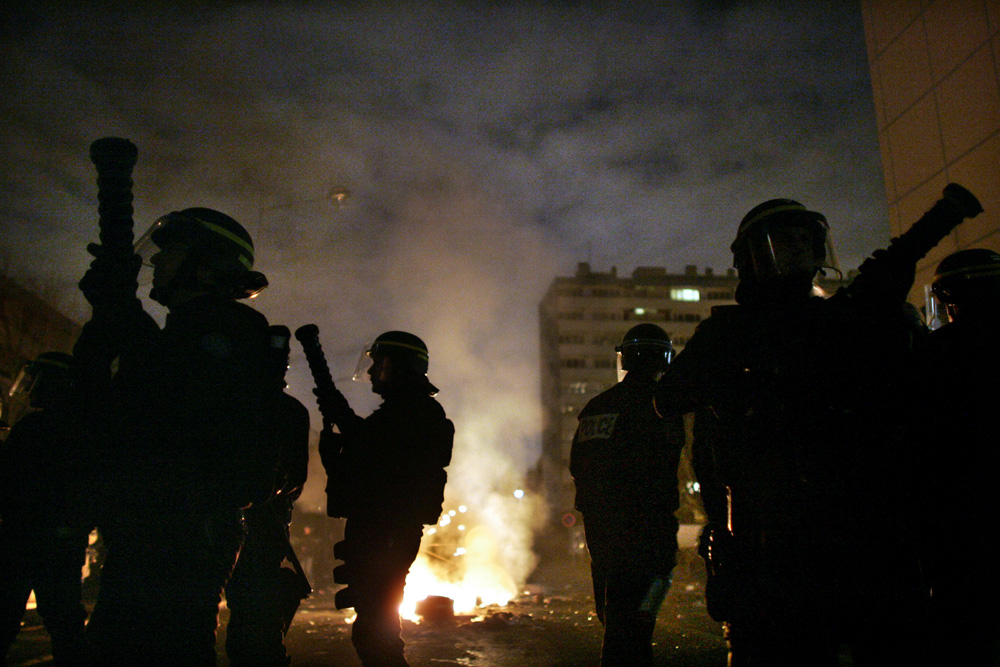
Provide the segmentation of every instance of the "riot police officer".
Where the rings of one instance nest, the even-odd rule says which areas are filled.
[[[328,475],[328,516],[346,518],[344,540],[335,546],[334,556],[344,562],[333,571],[336,582],[348,586],[336,593],[337,608],[354,607],[357,616],[352,626],[352,642],[364,667],[406,667],[398,610],[403,598],[406,575],[419,550],[424,525],[437,523],[441,512],[446,474],[452,451],[454,426],[434,397],[439,390],[427,380],[428,348],[420,338],[408,332],[390,331],[379,335],[366,353],[371,362],[365,374],[370,379],[373,392],[381,396],[384,402],[366,419],[355,415],[341,395],[319,398],[321,405],[335,405],[333,420],[340,432],[323,431],[319,451]]]
[[[76,410],[71,391],[71,356],[60,352],[46,352],[27,365],[11,390],[12,394],[27,393],[32,410],[15,423],[6,442],[0,445],[0,663],[17,635],[30,593],[34,589],[38,611],[51,638],[52,654],[56,665],[84,665],[84,641],[85,610],[81,600],[81,573],[91,528],[84,500],[87,489],[85,454],[76,436],[79,432]]]
[[[944,306],[947,324],[932,332],[919,356],[916,370],[922,381],[914,386],[916,411],[911,423],[920,463],[919,523],[925,543],[927,578],[932,591],[928,632],[933,665],[983,666],[1000,664],[1000,551],[993,536],[1000,532],[998,477],[1000,473],[1000,454],[996,446],[996,410],[1000,400],[996,379],[1000,369],[1000,349],[996,343],[1000,325],[1000,253],[979,248],[963,250],[949,255],[938,264],[931,290],[937,302]]]
[[[836,665],[839,648],[849,645],[856,665],[915,664],[922,658],[918,645],[924,591],[915,547],[904,522],[905,502],[900,464],[906,374],[916,333],[906,299],[918,260],[964,218],[982,210],[974,197],[960,186],[949,185],[943,198],[906,233],[864,263],[852,283],[827,299],[814,293],[814,277],[830,263],[829,226],[824,216],[791,199],[772,199],[752,208],[742,220],[732,250],[740,278],[734,306],[716,307],[659,381],[655,404],[663,416],[699,410],[697,418],[716,420],[701,432],[713,457],[696,468],[714,470],[714,486],[729,496],[706,504],[716,508],[728,501],[727,521],[715,514],[704,535],[712,556],[724,555],[729,587],[728,601],[712,610],[727,623],[732,665]]]
[[[209,208],[189,208],[163,216],[135,245],[138,256],[152,251],[153,278],[150,296],[169,310],[162,330],[133,294],[123,293],[119,286],[135,279],[117,274],[123,264],[105,266],[96,260],[80,285],[95,311],[75,347],[85,357],[89,386],[103,386],[95,377],[104,371],[111,396],[103,405],[109,441],[102,477],[107,481],[98,520],[107,548],[98,598],[88,627],[99,665],[163,664],[214,665],[217,616],[223,586],[232,568],[243,536],[241,509],[271,493],[276,455],[269,425],[277,393],[270,373],[268,323],[262,314],[236,300],[255,294],[267,284],[262,275],[252,270],[255,249],[247,231],[228,215]],[[117,355],[120,364],[112,380],[108,366],[98,363],[103,355],[104,362]],[[92,249],[100,260],[102,248]]]
[[[232,667],[286,667],[290,662],[283,640],[296,609],[311,590],[300,567],[283,568],[282,564],[287,558],[297,565],[297,558],[291,550],[289,530],[294,503],[301,493],[307,477],[310,421],[308,411],[302,403],[285,391],[285,374],[288,366],[290,331],[283,325],[270,326],[272,365],[271,370],[276,391],[281,391],[273,425],[279,455],[274,492],[271,497],[244,509],[247,532],[235,567],[224,591],[230,614],[226,630],[226,650]]]
[[[653,658],[651,640],[658,611],[668,591],[676,559],[678,522],[674,515],[679,506],[677,471],[685,435],[680,415],[663,420],[655,412],[652,399],[656,381],[666,368],[673,353],[671,341],[663,329],[648,322],[631,327],[617,348],[621,369],[626,373],[622,381],[590,400],[581,413],[571,449],[570,469],[576,485],[575,507],[583,514],[586,540],[590,557],[597,615],[605,627],[601,658],[602,667],[652,665]]]

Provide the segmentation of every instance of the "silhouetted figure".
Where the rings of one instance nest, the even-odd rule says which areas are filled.
[[[936,299],[947,307],[946,324],[930,334],[926,348],[921,351],[917,371],[921,381],[914,386],[918,409],[913,418],[914,440],[922,445],[922,497],[919,505],[922,534],[926,539],[926,571],[932,593],[928,633],[934,665],[992,666],[1000,664],[1000,555],[996,537],[1000,532],[1000,454],[997,413],[1000,402],[1000,344],[1000,254],[986,249],[968,249],[950,255],[939,263],[932,289]]]
[[[698,428],[701,475],[708,469],[705,506],[710,520],[702,537],[711,575],[725,577],[710,593],[712,617],[726,622],[732,666],[836,665],[840,646],[849,645],[856,665],[917,664],[922,656],[918,646],[925,597],[915,543],[906,532],[901,436],[904,419],[904,390],[915,331],[912,310],[905,302],[918,260],[965,217],[981,211],[974,197],[956,185],[947,187],[944,198],[903,236],[865,262],[851,284],[827,299],[814,295],[813,279],[830,258],[827,220],[794,200],[774,199],[755,207],[744,217],[732,249],[740,277],[735,306],[716,307],[667,370],[657,387],[656,406],[663,416],[699,410],[695,418],[715,420]]]
[[[30,594],[34,590],[38,611],[51,638],[52,655],[56,665],[84,665],[84,628],[86,613],[81,600],[81,573],[91,528],[83,503],[85,478],[81,473],[82,462],[75,410],[71,389],[71,357],[65,353],[45,352],[27,367],[12,391],[27,391],[32,409],[15,423],[6,442],[0,446],[0,663],[17,636]]]
[[[576,486],[576,508],[582,513],[591,566],[597,615],[605,627],[601,658],[602,667],[653,665],[651,641],[657,614],[668,591],[676,561],[678,522],[673,513],[679,508],[677,469],[685,438],[682,418],[678,415],[665,420],[656,415],[653,404],[654,384],[673,356],[670,337],[657,325],[645,322],[629,329],[618,348],[621,369],[627,373],[622,381],[590,400],[579,416],[579,423],[572,445],[570,467]]]
[[[406,576],[418,552],[424,525],[439,521],[447,472],[452,450],[454,426],[433,396],[439,391],[427,380],[428,350],[422,340],[409,332],[389,331],[378,336],[368,352],[372,362],[367,371],[374,392],[384,398],[381,406],[365,419],[355,415],[339,393],[339,405],[332,410],[339,433],[323,430],[319,451],[328,475],[328,515],[346,518],[344,540],[336,545],[334,555],[344,563],[333,570],[336,582],[348,585],[335,595],[338,609],[353,607],[358,615],[352,626],[352,643],[365,667],[405,667],[404,643],[400,635],[399,607],[402,602]]]
[[[271,326],[272,378],[281,394],[276,409],[274,425],[279,454],[275,492],[273,496],[244,510],[247,532],[233,573],[225,588],[226,602],[230,612],[226,633],[226,650],[232,667],[284,667],[291,662],[283,642],[295,610],[310,591],[308,582],[292,568],[283,568],[282,563],[287,557],[296,558],[290,553],[289,530],[294,502],[300,495],[307,476],[309,448],[309,412],[302,403],[285,392],[285,373],[288,365],[290,332],[286,326]]]
[[[277,454],[269,430],[277,394],[270,370],[268,323],[261,314],[235,300],[253,295],[267,284],[262,275],[251,270],[255,252],[248,232],[228,215],[206,208],[190,208],[161,217],[136,245],[136,252],[154,251],[151,297],[169,309],[165,324],[161,330],[133,293],[120,287],[136,278],[121,275],[121,263],[103,265],[101,247],[92,248],[97,258],[80,285],[95,311],[77,343],[78,354],[86,354],[85,381],[95,388],[106,383],[108,396],[102,407],[110,444],[105,449],[104,490],[98,524],[107,547],[99,594],[88,628],[98,665],[214,665],[217,616],[223,586],[233,567],[243,535],[241,509],[271,494]],[[114,380],[102,358],[119,357]]]

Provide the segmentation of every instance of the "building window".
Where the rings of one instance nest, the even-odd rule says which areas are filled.
[[[572,394],[581,395],[586,394],[587,388],[587,382],[584,381],[570,382],[567,388],[567,393]]]
[[[732,290],[727,290],[723,291],[711,291],[707,293],[707,300],[730,300],[734,299]]]
[[[670,292],[670,296],[672,300],[677,301],[696,302],[700,300],[700,294],[699,290],[692,288],[672,288]]]
[[[678,313],[674,315],[673,321],[682,322],[700,322],[702,318],[701,314],[697,313]]]
[[[607,333],[597,333],[592,338],[592,344],[597,345],[607,345],[611,346],[616,345],[620,342],[621,337],[619,334]]]
[[[582,334],[567,334],[565,335],[560,335],[558,338],[558,344],[582,344],[586,341]]]
[[[604,369],[607,368],[616,368],[617,364],[615,359],[610,359],[601,357],[594,360],[594,368]]]
[[[636,307],[623,310],[623,319],[626,321],[634,320],[639,321],[669,321],[670,317],[670,311],[654,308]]]
[[[558,319],[573,320],[583,320],[583,311],[564,311],[557,314]]]
[[[596,321],[613,321],[620,320],[621,316],[617,313],[607,312],[596,312],[592,314],[592,319]]]
[[[561,364],[563,368],[568,368],[572,369],[577,368],[586,368],[586,360],[578,358],[569,358],[567,359],[563,359]]]

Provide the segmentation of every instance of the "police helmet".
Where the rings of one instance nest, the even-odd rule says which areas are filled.
[[[373,342],[368,351],[369,357],[384,356],[389,357],[397,368],[402,371],[422,375],[428,373],[429,355],[426,344],[416,335],[402,331],[389,331],[379,335]]]
[[[619,345],[615,349],[619,356],[620,367],[624,372],[642,368],[648,369],[655,372],[664,370],[671,360],[673,355],[672,343],[667,333],[657,325],[650,323],[643,323],[633,327],[627,331]]]
[[[931,289],[935,297],[943,303],[950,305],[961,305],[974,301],[996,299],[1000,294],[1000,254],[991,250],[978,248],[958,251],[944,258],[937,266]]]
[[[228,286],[232,288],[234,298],[245,298],[255,296],[269,284],[264,275],[252,270],[255,257],[254,245],[249,234],[242,225],[228,215],[210,208],[194,207],[170,213],[158,219],[135,245],[135,251],[141,255],[145,253],[152,254],[152,247],[161,248],[173,241],[183,242],[208,267],[224,278]]]
[[[60,377],[68,375],[73,358],[70,354],[59,352],[51,351],[40,354],[30,365],[30,372],[37,376],[48,374]]]
[[[67,388],[71,379],[71,372],[72,356],[61,352],[49,351],[41,354],[34,360],[24,365],[11,387],[9,391],[9,397],[29,396],[32,404],[47,402],[47,397],[57,393]]]
[[[741,221],[736,238],[731,246],[735,265],[743,275],[750,274],[760,279],[786,275],[792,272],[801,272],[803,267],[796,266],[790,267],[782,265],[782,259],[775,251],[774,235],[780,228],[799,227],[807,229],[811,234],[814,263],[813,274],[834,258],[829,238],[829,226],[824,215],[808,209],[795,199],[775,198],[766,201],[752,208]]]

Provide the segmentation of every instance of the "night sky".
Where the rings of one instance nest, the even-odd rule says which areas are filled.
[[[729,268],[729,245],[742,214],[767,197],[789,196],[827,214],[842,267],[855,268],[869,251],[888,242],[888,224],[860,8],[847,0],[780,2],[677,1],[612,3],[562,2],[377,2],[193,3],[181,10],[166,3],[6,2],[0,8],[0,169],[0,267],[20,282],[41,292],[82,323],[90,311],[74,286],[90,261],[84,246],[97,238],[96,183],[87,148],[99,136],[127,136],[140,148],[134,187],[136,234],[165,212],[192,206],[216,207],[243,222],[256,241],[259,268],[272,284],[253,304],[275,324],[318,323],[335,380],[351,375],[363,344],[385,329],[407,329],[423,337],[432,351],[430,376],[458,430],[448,493],[482,500],[517,487],[540,453],[537,304],[554,276],[571,275],[579,261],[624,275],[641,266]],[[306,367],[296,344],[289,378],[292,392],[314,410]],[[363,385],[339,383],[362,415],[377,404]],[[350,191],[346,204],[336,206],[325,197],[332,188]]]

